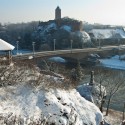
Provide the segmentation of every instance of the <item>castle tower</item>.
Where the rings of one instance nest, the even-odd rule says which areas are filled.
[[[55,20],[61,19],[61,10],[58,5],[57,8],[55,10]]]

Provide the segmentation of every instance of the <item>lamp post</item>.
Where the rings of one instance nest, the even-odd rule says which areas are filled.
[[[83,45],[84,45],[84,41],[82,41],[82,42],[82,50],[84,46]]]
[[[17,47],[17,54],[16,52],[17,56],[19,54],[18,51],[18,47],[19,41],[16,41]]]
[[[55,50],[56,39],[54,39],[54,52]]]
[[[118,37],[118,42],[119,48],[120,50],[120,39]]]
[[[124,101],[123,112],[123,121],[125,118],[125,103]]]
[[[71,40],[71,53],[72,51],[72,46],[73,40]]]
[[[82,49],[85,48],[84,45],[87,41],[87,37],[88,38],[85,34],[82,44]]]
[[[119,61],[120,59],[120,39],[118,37],[118,44],[119,56]]]
[[[35,53],[35,42],[32,42],[33,50],[33,56]]]
[[[99,39],[99,49],[101,49],[100,38]]]

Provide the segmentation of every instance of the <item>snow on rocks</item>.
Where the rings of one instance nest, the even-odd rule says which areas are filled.
[[[25,84],[20,85],[7,87],[6,89],[0,88],[0,103],[0,116],[5,118],[6,119],[13,118],[22,119],[21,121],[26,125],[30,122],[34,122],[40,119],[43,120],[47,119],[48,124],[53,123],[57,125],[67,125],[69,121],[69,123],[76,123],[73,125],[81,125],[85,124],[89,125],[93,124],[94,125],[99,125],[103,118],[102,114],[96,106],[90,102],[81,97],[78,92],[77,93],[75,89],[71,90],[68,90],[56,89],[50,89],[44,90],[46,89],[37,90],[39,89],[34,89],[30,86],[24,83]]]
[[[84,84],[79,86],[78,85],[77,90],[80,94],[80,95],[89,101],[99,106],[100,104],[100,85],[92,85],[92,86],[88,84]],[[105,87],[101,85],[101,90],[105,98],[106,94],[107,95]]]
[[[65,63],[66,61],[66,60],[60,57],[52,57],[48,59],[55,62]]]
[[[66,125],[68,122],[73,123],[75,122],[75,125],[83,125],[84,123],[88,125],[92,124],[95,125],[99,125],[99,124],[102,120],[102,115],[97,107],[93,104],[87,101],[83,98],[74,90],[67,91],[63,90],[56,89],[42,90],[36,90],[25,84],[21,85],[20,85],[8,87],[6,89],[0,88],[1,93],[0,100],[1,101],[0,108],[0,114],[2,118],[1,125],[3,121],[5,124],[5,120],[2,120],[5,119],[9,124],[15,118],[17,119],[16,122],[21,122],[26,125],[29,123],[35,123],[38,121],[37,120],[41,119],[41,123],[42,122],[47,119],[49,119],[46,121],[50,124],[53,123],[57,125],[62,125],[62,124]]]

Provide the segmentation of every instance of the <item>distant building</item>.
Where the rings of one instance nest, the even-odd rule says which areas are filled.
[[[124,32],[123,28],[106,28],[108,29],[104,28],[106,29],[93,29],[88,32],[89,36],[90,36],[92,41],[93,41],[94,45],[97,46],[97,45],[100,46],[99,44],[101,44],[101,46],[106,45],[116,45],[125,44],[125,30]]]
[[[55,20],[61,19],[61,10],[58,5],[57,8],[55,10]]]
[[[92,29],[92,30],[88,32],[91,37],[91,38],[96,39],[117,39],[115,40],[121,39],[125,39],[125,32],[123,28],[122,29],[120,28],[113,28],[115,29],[112,28],[108,29],[110,28],[106,29]]]

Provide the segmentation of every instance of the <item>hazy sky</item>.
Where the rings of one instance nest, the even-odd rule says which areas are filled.
[[[68,16],[69,17],[81,20],[82,21],[86,21],[90,23],[101,23],[106,24],[121,25],[125,25],[125,0],[0,0],[0,22],[5,23],[11,22],[12,23],[20,22],[39,21],[45,21],[50,20],[55,18],[55,8],[59,5],[62,11],[62,17]]]

